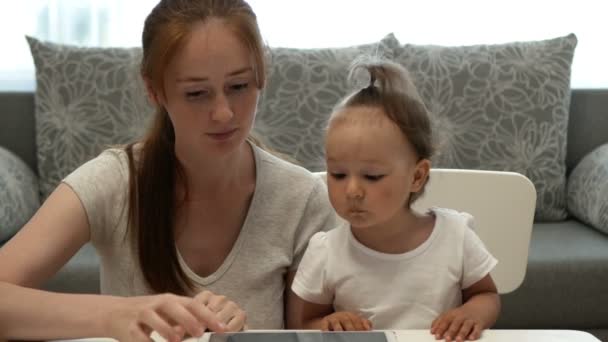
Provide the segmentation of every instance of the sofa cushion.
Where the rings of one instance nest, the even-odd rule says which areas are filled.
[[[597,148],[582,159],[569,176],[568,181],[568,210],[577,218],[603,232],[608,234],[608,143]]]
[[[573,54],[578,39],[573,35],[548,40],[490,45],[460,46],[456,47],[405,45],[400,46],[395,53],[395,60],[409,69],[422,96],[430,110],[436,115],[440,143],[440,152],[434,160],[435,166],[447,168],[467,168],[512,171],[524,174],[533,181],[538,193],[536,211],[536,220],[563,220],[566,216],[566,170],[565,161],[570,92],[570,73]]]
[[[44,199],[67,174],[111,145],[130,142],[139,136],[144,130],[153,111],[152,107],[148,104],[143,83],[139,75],[139,67],[141,50],[137,48],[84,48],[43,42],[30,37],[27,38],[36,68],[36,82],[35,105],[37,161],[41,195]]]
[[[395,47],[395,38],[390,34],[379,42],[365,45],[339,48],[309,49],[281,48],[272,48],[270,52],[270,61],[267,85],[260,100],[255,126],[255,131],[260,139],[272,148],[295,159],[303,166],[313,171],[325,170],[324,149],[324,133],[328,118],[334,106],[350,91],[347,80],[349,67],[355,58],[363,54],[370,55],[380,55],[390,58]]]
[[[2,194],[0,202],[0,243],[8,240],[30,219],[40,205],[38,191],[38,184],[36,175],[33,172],[21,159],[11,152],[4,148],[0,147],[0,194]]]

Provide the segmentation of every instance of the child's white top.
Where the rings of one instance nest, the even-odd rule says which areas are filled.
[[[472,228],[473,218],[470,214],[434,207],[432,211],[436,217],[435,227],[428,239],[415,249],[403,254],[384,254],[360,244],[353,235],[348,225],[344,225],[327,232],[316,233],[311,239],[307,250],[299,266],[292,288],[294,292],[304,300],[319,304],[333,304],[335,311],[349,311],[357,313],[371,320],[374,329],[428,329],[437,315],[462,304],[462,291],[483,278],[495,267],[497,261],[487,250]]]

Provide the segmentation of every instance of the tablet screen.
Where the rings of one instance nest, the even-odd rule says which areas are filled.
[[[388,333],[382,331],[362,332],[331,332],[309,331],[282,331],[278,332],[247,332],[227,334],[212,334],[209,339],[209,342],[395,342]]]

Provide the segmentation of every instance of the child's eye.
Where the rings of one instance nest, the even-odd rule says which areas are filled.
[[[235,84],[230,86],[230,89],[234,91],[238,91],[243,90],[248,88],[249,84],[248,82],[244,82],[246,83],[241,83]]]
[[[365,175],[365,178],[370,181],[375,182],[373,181],[377,181],[383,178],[385,176],[383,175]]]
[[[345,174],[343,173],[330,173],[330,176],[335,179],[338,180],[344,179],[345,178]]]

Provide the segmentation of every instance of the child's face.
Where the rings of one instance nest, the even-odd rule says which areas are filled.
[[[429,165],[427,159],[420,162],[412,146],[395,123],[388,119],[381,109],[370,107],[354,107],[341,110],[330,123],[326,140],[327,176],[330,200],[339,215],[350,223],[353,228],[374,227],[396,221],[408,210],[410,193],[419,191],[426,180]]]

